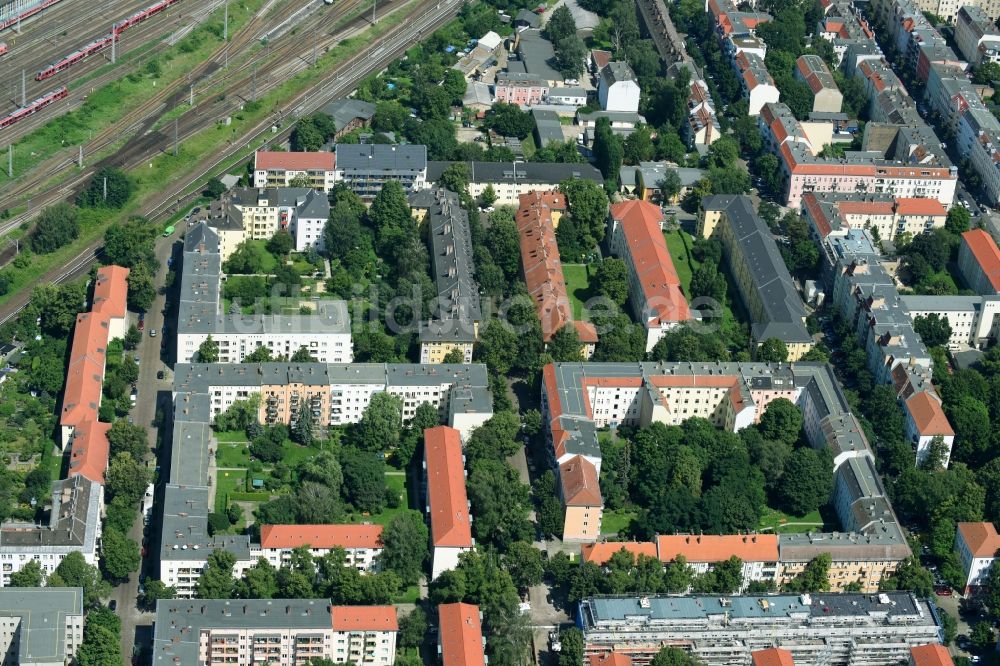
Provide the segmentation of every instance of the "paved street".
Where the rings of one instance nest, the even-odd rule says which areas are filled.
[[[155,468],[157,462],[152,450],[157,440],[157,430],[153,425],[158,405],[169,406],[170,394],[170,369],[161,359],[161,343],[165,338],[162,333],[164,318],[163,312],[165,297],[159,293],[145,316],[143,338],[135,353],[140,357],[137,404],[132,411],[133,420],[147,429],[150,450],[147,456],[148,465]],[[130,660],[136,640],[137,628],[148,627],[153,623],[153,613],[142,613],[136,608],[140,574],[155,571],[155,563],[144,557],[139,573],[132,573],[128,582],[115,588],[111,598],[117,602],[119,615],[122,621],[122,653],[126,661]],[[156,277],[156,286],[163,286],[167,272],[166,261],[175,242],[179,241],[179,232],[168,238],[158,237],[155,248],[161,267]],[[141,543],[143,538],[143,521],[140,515],[129,533],[129,537]],[[157,380],[157,371],[165,371],[164,380]],[[140,631],[140,640],[150,634],[147,629]],[[158,530],[150,529],[150,539],[156,538]],[[133,323],[138,319],[134,313],[129,313]],[[151,329],[157,332],[156,337],[149,337]],[[148,552],[156,554],[156,548],[150,547]]]

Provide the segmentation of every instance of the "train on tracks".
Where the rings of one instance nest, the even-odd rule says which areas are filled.
[[[0,57],[8,52],[8,47],[6,43],[0,42]]]
[[[11,3],[9,11],[0,17],[0,30],[16,25],[18,22],[36,14],[49,7],[61,1],[59,0],[16,0]]]
[[[35,76],[35,80],[41,81],[65,70],[84,59],[108,47],[126,30],[163,11],[181,0],[160,0],[160,1],[136,13],[113,26],[112,31],[104,36],[71,53],[41,70]]]
[[[4,129],[56,102],[67,97],[69,93],[67,88],[63,86],[46,94],[36,99],[26,106],[0,118],[0,129]]]

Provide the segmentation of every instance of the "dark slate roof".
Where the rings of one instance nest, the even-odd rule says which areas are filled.
[[[351,172],[377,170],[400,172],[417,172],[427,168],[426,146],[413,144],[405,145],[370,144],[338,144],[336,148],[337,162],[337,170]]]

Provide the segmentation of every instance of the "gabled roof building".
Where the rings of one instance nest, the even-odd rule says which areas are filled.
[[[469,504],[466,492],[465,474],[461,435],[456,429],[445,426],[440,426],[424,430],[424,464],[426,499],[426,509],[430,525],[432,552],[432,580],[444,572],[456,568],[461,553],[471,551],[475,544],[472,534]]]

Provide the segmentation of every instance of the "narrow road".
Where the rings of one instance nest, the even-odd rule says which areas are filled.
[[[142,341],[135,352],[140,358],[137,402],[132,411],[132,417],[136,423],[146,428],[150,448],[146,456],[147,464],[154,469],[156,465],[156,457],[153,451],[157,441],[157,429],[154,425],[157,408],[162,408],[165,413],[169,406],[171,386],[169,368],[161,359],[161,343],[170,337],[162,335],[165,297],[158,293],[145,317]],[[136,640],[137,627],[150,627],[153,622],[153,613],[141,613],[137,607],[138,588],[141,574],[155,569],[154,564],[143,558],[139,573],[132,573],[127,582],[115,587],[112,597],[117,601],[119,615],[122,622],[122,654],[127,664],[131,658]],[[155,247],[155,254],[162,264],[155,278],[155,284],[159,286],[164,284],[167,272],[166,262],[178,237],[174,235],[168,238],[158,237]],[[128,537],[142,544],[144,523],[141,514],[130,529]],[[151,523],[150,530],[151,537],[160,530]],[[164,379],[157,380],[158,371],[164,371]],[[134,323],[137,319],[137,315],[130,313],[130,318]],[[149,335],[154,329],[157,334],[155,338]],[[157,553],[152,547],[148,552]]]

